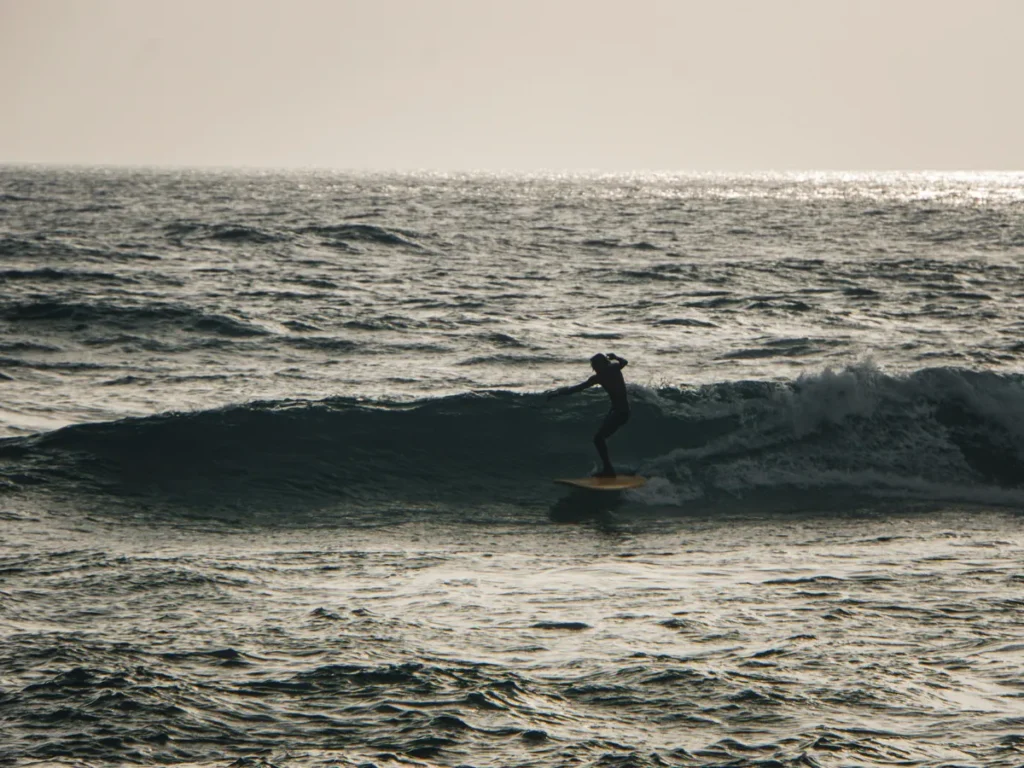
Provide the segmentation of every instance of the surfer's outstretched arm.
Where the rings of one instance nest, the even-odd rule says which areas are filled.
[[[597,375],[591,377],[586,381],[574,386],[558,389],[548,394],[548,399],[561,396],[573,394],[586,389],[598,383]]]

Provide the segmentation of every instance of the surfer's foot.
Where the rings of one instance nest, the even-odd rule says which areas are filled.
[[[594,477],[607,477],[612,478],[616,476],[614,469],[610,467],[608,467],[599,472],[595,473]]]

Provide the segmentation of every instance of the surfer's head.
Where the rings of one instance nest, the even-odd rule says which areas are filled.
[[[610,362],[604,354],[599,353],[592,356],[589,361],[591,366],[595,372],[602,370],[608,366]]]

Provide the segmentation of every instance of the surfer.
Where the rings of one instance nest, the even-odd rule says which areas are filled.
[[[595,374],[580,384],[555,390],[548,395],[548,399],[578,392],[599,384],[607,393],[611,401],[611,408],[594,437],[594,443],[603,465],[597,476],[614,477],[616,473],[610,461],[605,441],[629,420],[630,411],[625,384],[621,371],[629,362],[613,353],[604,354],[598,353],[590,358],[590,364]]]

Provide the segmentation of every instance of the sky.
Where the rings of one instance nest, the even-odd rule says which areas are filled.
[[[23,163],[466,171],[1024,170],[1024,3],[1020,0],[48,0],[0,0],[0,163]]]

